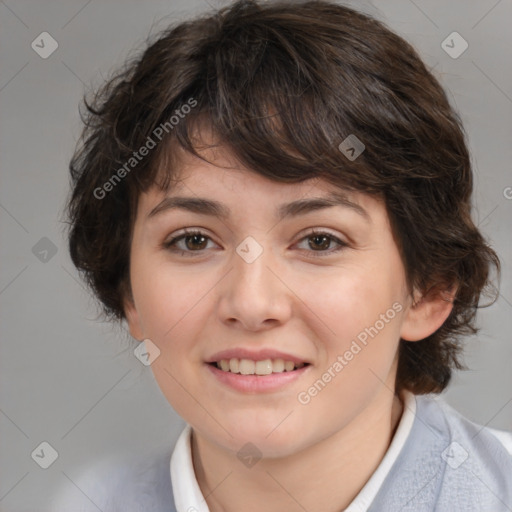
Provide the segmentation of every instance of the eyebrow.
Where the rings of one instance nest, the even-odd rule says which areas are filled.
[[[331,192],[327,197],[317,197],[301,199],[279,206],[276,211],[276,216],[278,220],[282,220],[288,217],[294,217],[327,208],[341,206],[352,210],[364,218],[367,222],[371,222],[369,214],[358,204],[348,199],[347,196],[339,192]],[[229,208],[217,201],[198,197],[190,197],[174,196],[165,198],[148,213],[147,220],[148,220],[166,211],[176,209],[180,209],[199,214],[212,216],[221,219],[225,220],[229,218],[231,212]]]

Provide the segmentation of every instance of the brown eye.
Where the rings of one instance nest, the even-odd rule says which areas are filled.
[[[331,244],[332,238],[324,234],[320,235],[314,235],[309,237],[309,247],[314,250],[327,250]]]
[[[192,235],[188,235],[184,238],[186,247],[190,250],[200,250],[206,248],[208,238],[200,234],[194,234]]]
[[[349,244],[341,240],[329,232],[317,231],[313,231],[301,239],[298,245],[299,249],[306,252],[307,255],[313,257],[327,257],[343,250],[349,247]]]
[[[201,255],[207,250],[213,248],[207,244],[214,243],[207,235],[201,232],[196,232],[190,231],[184,233],[165,242],[161,245],[164,249],[184,256]]]

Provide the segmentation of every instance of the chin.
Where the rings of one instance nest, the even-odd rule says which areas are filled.
[[[229,444],[226,447],[238,453],[242,448],[249,443],[257,448],[265,458],[269,458],[284,457],[295,453],[299,447],[297,445],[297,440],[304,441],[304,432],[302,428],[293,428],[292,424],[285,429],[283,419],[287,416],[285,415],[276,420],[268,421],[250,421],[240,422],[235,425],[225,425],[228,431],[234,436],[232,437],[224,435],[224,442]]]

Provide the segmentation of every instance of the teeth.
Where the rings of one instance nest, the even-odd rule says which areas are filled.
[[[291,361],[285,361],[279,358],[274,360],[268,359],[257,361],[246,359],[241,359],[233,358],[228,360],[226,359],[221,360],[216,363],[217,368],[221,369],[222,371],[234,373],[239,373],[243,375],[267,375],[274,373],[289,372],[304,366],[304,363],[296,364]]]
[[[255,365],[255,373],[258,375],[268,375],[272,373],[273,365],[271,359],[261,361],[257,361]]]
[[[285,363],[283,359],[277,359],[272,362],[272,371],[276,373],[280,373],[284,371],[285,367]]]
[[[255,362],[251,360],[243,359],[239,361],[239,369],[241,374],[244,375],[250,375],[255,373]]]
[[[239,360],[234,358],[233,358],[229,360],[229,370],[230,371],[233,373],[240,373],[239,368]],[[223,361],[226,362],[226,360],[222,360],[221,363],[221,369],[223,369],[224,371],[228,371],[228,370],[224,370],[222,367],[222,363]]]

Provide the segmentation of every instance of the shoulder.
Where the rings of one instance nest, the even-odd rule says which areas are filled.
[[[512,432],[495,429],[480,425],[468,419],[444,401],[441,397],[434,395],[425,395],[421,396],[416,396],[417,413],[421,420],[426,421],[434,427],[445,432],[452,441],[460,441],[466,444],[469,449],[476,451],[474,455],[478,455],[483,450],[487,455],[490,453],[500,454],[507,460],[512,457]]]
[[[55,496],[52,510],[56,512],[67,512],[71,510],[78,512],[89,512],[101,510],[105,512],[174,512],[172,491],[170,477],[170,462],[172,450],[161,453],[153,453],[135,457],[118,457],[112,456],[96,462],[92,465],[79,471],[78,476],[67,475],[68,481]]]
[[[503,445],[509,454],[512,456],[512,432],[497,429],[489,428],[487,430],[497,438]]]
[[[459,413],[436,395],[416,395],[415,399],[414,421],[408,437],[399,455],[369,510],[373,512],[384,510],[400,510],[404,512],[452,512],[456,511],[473,512],[488,511],[503,512],[512,510],[512,457],[507,448],[510,442],[510,433],[501,433],[475,423]]]
[[[447,494],[460,493],[472,498],[478,503],[487,503],[488,500],[500,502],[512,507],[512,433],[489,428],[475,423],[462,415],[438,396],[416,396],[418,419],[424,422],[439,433],[444,439],[444,448],[440,454],[443,461],[443,478],[440,487],[440,500],[447,499]],[[467,510],[472,510],[469,504]]]

